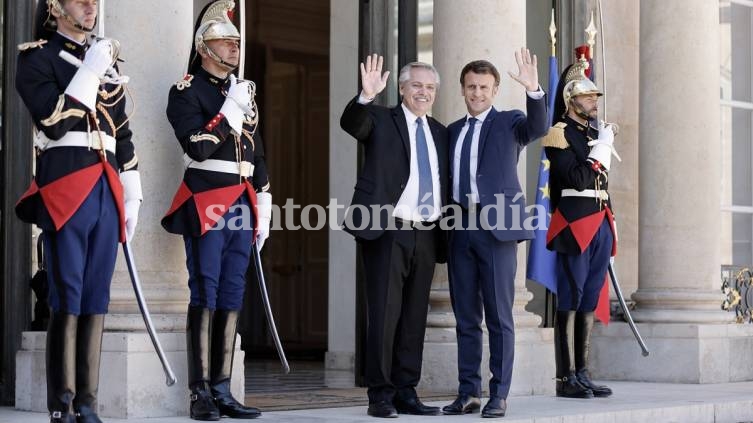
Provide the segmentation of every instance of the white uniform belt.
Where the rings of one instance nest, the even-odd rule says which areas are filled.
[[[51,148],[66,147],[83,147],[98,150],[102,150],[102,143],[104,143],[104,149],[115,154],[116,146],[116,141],[113,137],[102,132],[94,132],[90,133],[77,131],[70,131],[61,138],[57,140],[53,140],[47,137],[42,131],[38,131],[35,137],[34,146],[43,151]]]
[[[251,162],[243,161],[239,163],[234,161],[219,160],[213,159],[209,159],[202,161],[194,161],[184,154],[184,160],[187,168],[226,173],[235,174],[245,177],[251,177],[253,174],[254,166]]]
[[[587,190],[580,191],[573,189],[563,189],[561,197],[580,197],[600,199],[604,200],[608,200],[609,196],[607,191],[601,190],[585,189]]]

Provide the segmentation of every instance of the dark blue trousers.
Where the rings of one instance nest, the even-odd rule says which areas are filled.
[[[234,204],[213,229],[208,231],[202,237],[192,237],[184,236],[187,269],[189,273],[190,306],[202,307],[214,310],[238,310],[242,308],[246,277],[252,247],[254,220],[250,205],[246,196],[242,195]],[[221,221],[222,228],[218,229]]]
[[[53,311],[77,315],[102,314],[107,313],[110,295],[110,286],[116,260],[119,237],[119,217],[113,196],[106,179],[103,175],[78,209],[59,231],[45,230],[44,247],[48,268],[49,304]]]
[[[593,239],[587,248],[582,254],[576,255],[557,254],[557,287],[558,311],[573,310],[583,312],[591,312],[595,310],[607,272],[613,244],[613,235],[608,221],[605,217]]]
[[[514,324],[512,312],[516,266],[517,241],[498,241],[488,230],[454,230],[450,235],[449,280],[451,299],[456,321],[458,352],[459,394],[481,395],[481,376],[480,369],[483,345],[481,322],[484,315],[489,336],[491,378],[489,384],[490,396],[506,399],[510,388],[514,356]],[[481,228],[477,214],[468,214],[465,210],[462,214],[462,227],[468,227],[468,219],[476,219],[476,227]]]

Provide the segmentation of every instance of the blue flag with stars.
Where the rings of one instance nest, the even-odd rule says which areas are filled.
[[[553,293],[557,293],[556,264],[556,253],[546,248],[546,236],[551,217],[549,213],[550,202],[549,189],[549,162],[542,147],[538,177],[538,181],[536,197],[536,204],[542,206],[545,211],[544,217],[546,222],[543,229],[535,229],[535,237],[531,243],[527,266],[527,278],[543,285]],[[553,113],[559,76],[556,56],[549,56],[549,103],[548,108],[550,125],[553,123]]]

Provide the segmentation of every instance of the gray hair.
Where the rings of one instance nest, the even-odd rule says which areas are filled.
[[[440,77],[438,72],[436,68],[432,65],[427,63],[421,62],[411,62],[402,67],[399,73],[398,82],[400,86],[401,86],[410,79],[410,69],[423,69],[430,70],[434,74],[437,86],[441,85],[440,84]]]

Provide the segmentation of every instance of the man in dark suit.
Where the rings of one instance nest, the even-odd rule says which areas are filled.
[[[402,68],[398,79],[402,103],[392,109],[370,104],[385,87],[389,72],[382,73],[383,57],[374,55],[361,64],[362,92],[346,106],[341,119],[341,127],[363,145],[365,153],[363,166],[357,181],[351,206],[346,215],[344,229],[355,236],[360,245],[366,277],[368,321],[366,348],[366,378],[369,400],[368,414],[375,417],[397,417],[397,413],[428,415],[439,415],[439,408],[426,406],[418,399],[415,388],[420,379],[423,345],[430,287],[436,262],[444,261],[444,238],[438,224],[448,181],[448,142],[446,128],[426,114],[432,106],[440,81],[436,69],[429,64],[414,62]]]
[[[503,417],[506,410],[506,398],[510,388],[514,350],[514,325],[512,313],[517,246],[519,242],[533,238],[533,234],[526,224],[525,202],[517,175],[517,163],[520,152],[529,143],[547,133],[546,101],[538,83],[536,56],[532,57],[526,48],[515,54],[519,70],[519,75],[509,75],[526,88],[528,118],[521,110],[498,111],[491,106],[499,88],[500,75],[491,63],[481,60],[471,62],[462,69],[460,83],[469,115],[449,125],[452,199],[459,205],[456,225],[450,234],[449,274],[451,298],[457,323],[459,386],[457,400],[442,409],[445,414],[460,414],[476,412],[480,409],[482,341],[481,321],[485,315],[489,335],[491,380],[490,385],[490,399],[482,411],[483,417]]]

